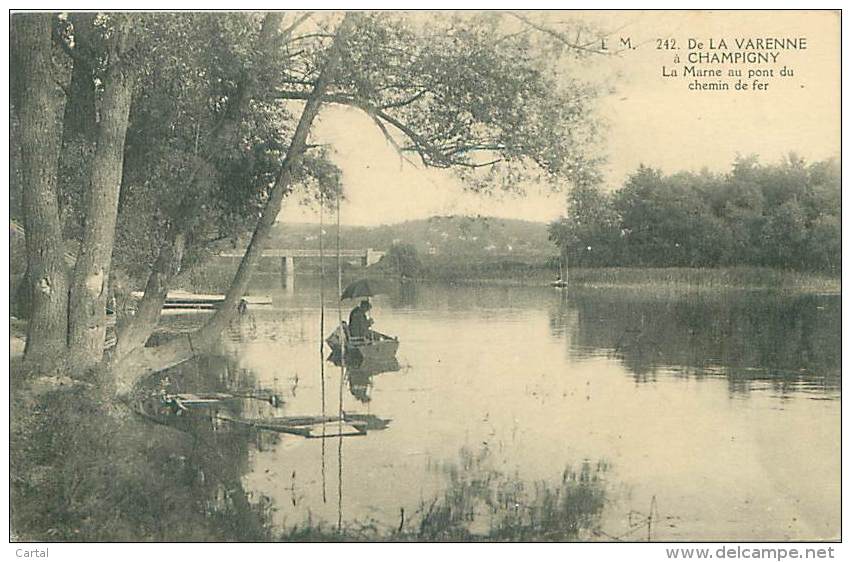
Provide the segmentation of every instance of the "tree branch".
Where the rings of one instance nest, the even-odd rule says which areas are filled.
[[[536,30],[544,33],[554,38],[564,45],[575,50],[600,55],[610,56],[614,53],[589,48],[585,45],[575,43],[567,38],[562,34],[552,29],[534,22],[522,14],[508,10],[507,14],[515,18]]]
[[[404,155],[404,149],[398,143],[391,133],[388,130],[385,124],[374,114],[369,114],[372,119],[376,124],[388,142],[395,148],[401,159],[412,165],[415,165],[411,160]]]
[[[291,43],[304,40],[314,38],[333,38],[335,34],[323,33],[311,33],[291,38],[287,41]]]
[[[312,12],[306,12],[294,21],[291,25],[284,29],[281,33],[283,38],[285,42],[289,42],[295,39],[289,39],[293,31],[298,28],[301,24],[312,16]]]
[[[451,156],[480,150],[503,150],[506,146],[495,143],[475,143],[453,146],[450,151],[442,149],[420,135],[408,125],[380,108],[376,107],[365,100],[361,100],[351,95],[340,93],[328,93],[323,98],[323,102],[349,106],[362,110],[376,122],[384,135],[399,152],[416,152],[425,167],[448,168],[454,165],[473,168],[487,166],[496,163],[478,164],[467,162]],[[405,135],[412,142],[410,147],[399,147],[398,143],[386,128],[385,123],[390,125]],[[310,94],[306,92],[281,90],[277,95],[278,99],[297,100],[307,100]]]
[[[404,107],[413,103],[419,99],[429,91],[426,87],[410,98],[406,100],[401,100],[396,102],[392,102],[381,106],[380,109],[384,110],[394,108]]]

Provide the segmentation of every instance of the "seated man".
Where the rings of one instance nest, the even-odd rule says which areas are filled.
[[[370,335],[370,327],[374,321],[368,315],[371,306],[368,300],[364,300],[351,311],[349,318],[349,333],[352,338],[368,338]]]

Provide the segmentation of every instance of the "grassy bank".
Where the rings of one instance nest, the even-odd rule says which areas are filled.
[[[766,289],[839,294],[841,290],[841,278],[824,275],[768,268],[746,267],[732,268],[599,268],[570,270],[569,283],[583,286],[644,287],[678,287],[695,290],[730,289]]]
[[[756,289],[819,293],[841,293],[841,281],[839,277],[822,274],[758,267],[696,268],[675,268],[613,267],[609,268],[573,268],[569,270],[569,281],[572,286],[597,287],[609,287],[687,290]],[[450,266],[430,264],[425,267],[419,277],[425,280],[434,280],[455,283],[474,283],[526,285],[547,285],[556,278],[557,273],[543,264],[504,263],[458,264]]]
[[[795,292],[840,294],[842,279],[838,276],[815,272],[806,272],[765,267],[737,266],[706,268],[667,267],[666,268],[630,267],[569,268],[569,281],[572,286],[587,287],[612,287],[679,291],[740,289],[747,290],[773,290]],[[469,258],[454,256],[422,256],[416,273],[409,274],[409,278],[425,281],[435,281],[453,284],[467,284],[547,286],[558,277],[558,269],[553,266],[553,261],[527,256],[516,260]],[[236,265],[209,264],[186,273],[174,286],[201,287],[210,290],[223,290],[232,278]],[[386,263],[380,262],[366,269],[345,262],[343,269],[344,280],[362,277],[377,277],[398,278],[399,274]],[[306,260],[298,265],[297,277],[319,277],[319,263]],[[279,265],[267,265],[256,273],[279,277],[281,273]],[[336,273],[336,265],[327,264],[325,275],[331,279]]]

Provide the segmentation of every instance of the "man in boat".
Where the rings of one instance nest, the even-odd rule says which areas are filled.
[[[361,303],[352,310],[349,317],[349,333],[352,338],[369,338],[371,334],[370,326],[373,324],[373,319],[369,317],[369,311],[371,306],[368,300],[362,300]]]

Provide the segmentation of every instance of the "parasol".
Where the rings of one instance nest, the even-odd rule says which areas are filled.
[[[359,279],[349,284],[343,291],[341,296],[341,300],[348,299],[352,299],[362,297],[369,297],[387,292],[382,283],[369,279]]]

